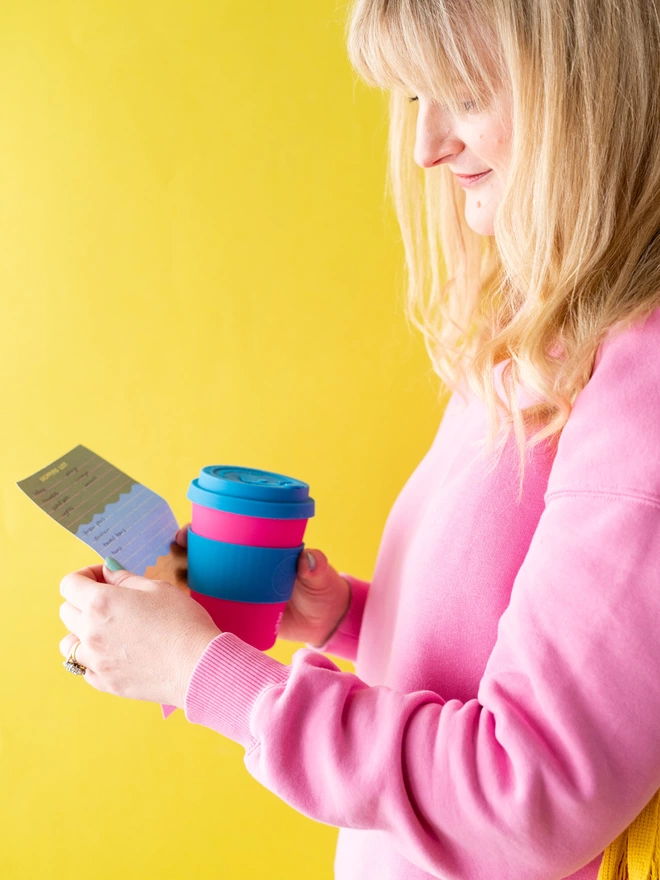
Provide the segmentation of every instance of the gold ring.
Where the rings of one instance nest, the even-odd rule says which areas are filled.
[[[84,675],[87,670],[85,666],[76,661],[75,656],[76,651],[81,642],[79,639],[72,647],[69,652],[67,659],[62,664],[69,672],[80,675]]]
[[[75,657],[75,652],[80,644],[81,644],[81,640],[77,640],[71,647],[65,662],[76,662]]]

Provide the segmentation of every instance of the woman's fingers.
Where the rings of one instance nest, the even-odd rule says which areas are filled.
[[[176,543],[183,547],[187,547],[187,534],[188,528],[190,524],[186,524],[177,531],[175,538]]]

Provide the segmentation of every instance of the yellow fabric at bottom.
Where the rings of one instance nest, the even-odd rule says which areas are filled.
[[[660,835],[658,827],[660,796],[659,790],[636,818],[605,850],[598,874],[597,880],[660,880]]]

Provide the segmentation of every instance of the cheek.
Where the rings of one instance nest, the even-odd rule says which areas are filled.
[[[498,169],[502,167],[504,157],[505,145],[503,136],[482,132],[479,137],[479,146],[481,155],[488,165],[493,168]]]
[[[486,165],[500,172],[505,169],[507,161],[507,153],[509,142],[509,134],[499,125],[492,125],[486,124],[476,132],[476,138],[473,142],[475,151]]]

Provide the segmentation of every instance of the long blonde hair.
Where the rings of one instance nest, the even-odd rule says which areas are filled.
[[[466,381],[488,408],[490,450],[500,434],[500,453],[513,427],[520,455],[519,499],[522,493],[526,451],[542,441],[556,444],[577,395],[590,378],[598,346],[615,326],[622,331],[660,305],[660,11],[657,0],[407,0],[353,0],[346,23],[346,40],[350,62],[366,83],[391,91],[388,178],[404,246],[407,272],[406,319],[422,332],[434,371],[452,391]],[[510,97],[512,132],[509,171],[490,237],[478,235],[464,218],[464,193],[445,164],[422,171],[413,160],[417,114],[405,92],[415,88],[460,113],[460,95],[469,94],[481,107],[489,107],[503,86]],[[521,382],[539,401],[522,411],[515,394]],[[501,379],[508,405],[499,397],[492,368],[504,361]]]

